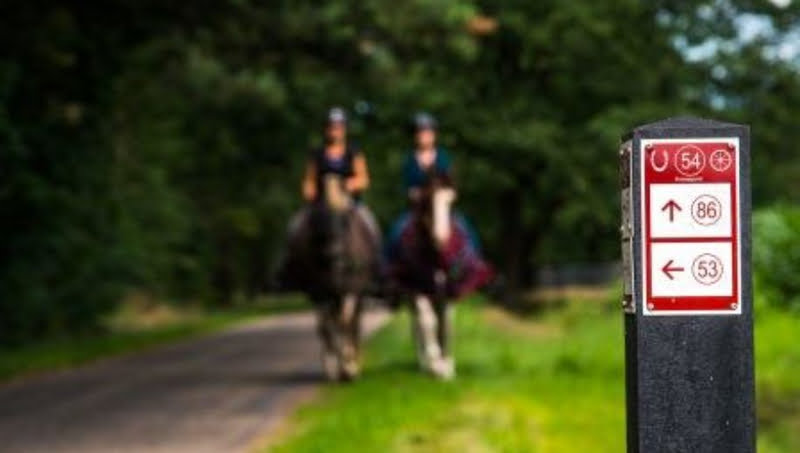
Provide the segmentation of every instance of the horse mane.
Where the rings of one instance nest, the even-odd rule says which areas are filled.
[[[352,199],[345,189],[344,186],[343,178],[337,175],[330,174],[325,176],[323,182],[324,186],[325,202],[326,207],[335,212],[342,212],[347,210],[352,204]]]
[[[455,185],[452,177],[448,174],[442,174],[435,171],[428,179],[427,183],[424,185],[430,190],[434,190],[440,188],[450,188],[455,189]]]

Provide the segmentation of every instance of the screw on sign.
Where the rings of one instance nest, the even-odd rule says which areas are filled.
[[[642,141],[646,154],[641,168],[642,174],[641,198],[644,203],[642,211],[642,256],[644,269],[643,288],[645,315],[740,314],[738,273],[741,253],[738,237],[738,164],[736,156],[738,139],[725,139],[648,139]]]

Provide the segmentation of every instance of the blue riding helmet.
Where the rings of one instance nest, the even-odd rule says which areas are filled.
[[[411,125],[412,133],[422,130],[430,129],[435,130],[437,129],[438,125],[437,121],[434,116],[426,112],[417,112],[412,118]]]

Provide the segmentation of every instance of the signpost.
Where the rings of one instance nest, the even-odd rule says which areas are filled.
[[[622,223],[622,249],[625,278],[623,303],[625,310],[628,446],[629,453],[647,452],[755,452],[755,442],[751,284],[749,262],[750,238],[749,131],[746,126],[692,118],[677,118],[635,128],[625,139],[621,149]]]

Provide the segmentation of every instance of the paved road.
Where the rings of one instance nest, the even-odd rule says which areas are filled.
[[[0,452],[224,452],[249,450],[257,439],[269,434],[297,403],[308,398],[321,381],[322,376],[313,316],[308,312],[273,317],[235,328],[219,334],[121,358],[111,359],[73,370],[25,380],[0,387]],[[367,315],[365,326],[367,331],[374,331],[388,316],[379,312]]]

